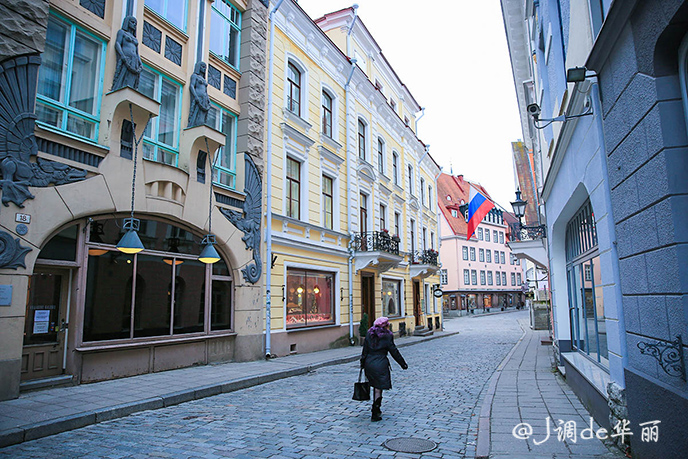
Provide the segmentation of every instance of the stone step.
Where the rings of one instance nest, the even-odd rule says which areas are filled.
[[[20,383],[20,392],[27,392],[41,389],[70,386],[74,385],[72,375],[61,375],[33,380],[24,381]]]
[[[417,326],[414,331],[413,334],[415,336],[429,336],[434,334],[434,332],[426,327],[424,326]]]

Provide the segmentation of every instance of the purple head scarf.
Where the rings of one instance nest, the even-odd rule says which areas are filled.
[[[369,328],[369,333],[370,333],[377,338],[379,338],[384,335],[393,333],[387,328],[389,321],[387,317],[380,317],[375,320],[373,327]]]

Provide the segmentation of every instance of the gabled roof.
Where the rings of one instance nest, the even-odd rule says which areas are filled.
[[[438,201],[439,207],[452,230],[455,235],[466,237],[467,231],[467,223],[464,216],[458,208],[464,204],[468,204],[469,198],[469,191],[471,184],[491,199],[490,195],[481,185],[464,180],[463,175],[455,176],[443,173],[437,178],[438,196]],[[457,210],[459,216],[453,217],[450,210]]]

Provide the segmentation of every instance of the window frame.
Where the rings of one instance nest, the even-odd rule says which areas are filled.
[[[149,5],[144,1],[144,5],[163,19],[168,23],[177,29],[182,31],[182,32],[186,33],[188,24],[188,0],[180,0],[184,2],[183,23],[184,21],[183,28],[173,22],[167,18],[167,11],[169,11],[170,3],[171,3],[173,8],[178,6],[178,0],[160,0],[163,4],[163,9],[166,11],[159,11],[155,9]]]
[[[468,269],[464,269],[464,284],[466,285],[470,285],[470,270]]]
[[[286,157],[285,182],[286,186],[285,201],[285,215],[288,217],[301,220],[302,185],[302,162],[288,155]],[[289,165],[291,161],[297,165],[296,169],[300,175],[295,178],[289,176]],[[296,197],[292,197],[292,184],[297,183],[297,190]],[[292,211],[294,208],[293,202],[296,202],[296,208],[298,212],[297,216],[291,215]]]
[[[99,136],[102,99],[106,61],[107,45],[105,41],[61,15],[51,11],[48,16],[48,24],[53,20],[68,28],[66,40],[68,42],[69,53],[66,57],[67,64],[63,64],[62,74],[64,79],[60,96],[66,101],[61,101],[53,99],[40,93],[40,83],[41,71],[39,66],[39,74],[36,83],[36,105],[42,104],[51,109],[61,112],[62,118],[60,127],[36,119],[36,123],[49,130],[55,130],[61,133],[94,143],[98,143]],[[98,54],[99,68],[95,76],[94,113],[90,114],[70,105],[68,100],[70,96],[72,80],[74,59],[74,50],[78,32],[79,33],[99,44],[101,50]],[[94,134],[93,138],[86,137],[74,132],[67,130],[69,115],[85,120],[94,124]],[[67,51],[63,48],[63,57]],[[37,114],[37,106],[35,111]]]
[[[368,125],[363,118],[359,117],[357,125],[357,140],[358,156],[359,160],[366,161],[367,163],[368,137]]]
[[[470,247],[470,251],[469,249],[470,255],[470,261],[476,261],[476,252],[475,247]]]
[[[385,226],[387,225],[387,220],[386,216],[387,212],[387,207],[384,203],[380,203],[379,206],[379,210],[380,214],[379,219],[380,231],[387,230],[389,229]]]
[[[381,136],[378,136],[377,141],[378,150],[377,154],[378,160],[377,168],[379,173],[384,175],[386,170],[385,165],[386,167],[385,160],[385,154],[386,144],[384,140]]]
[[[399,156],[398,152],[394,151],[393,152],[393,176],[394,184],[398,186],[399,186],[399,173],[400,167],[399,160]]]
[[[217,152],[216,157],[213,162],[212,170],[211,172],[213,185],[233,190],[236,190],[236,150],[237,134],[238,116],[229,110],[212,102],[211,110],[216,109],[221,116],[215,127],[216,130],[225,134],[226,141],[225,145],[220,147]],[[232,138],[228,139],[226,134],[222,130],[222,121],[226,115],[232,119]],[[226,151],[228,146],[231,146],[231,162],[232,168],[228,168],[222,165],[222,159]],[[225,174],[232,178],[232,185],[228,185],[219,181],[217,178],[220,173]]]
[[[403,287],[404,283],[403,280],[394,278],[389,278],[385,278],[381,278],[381,292],[383,299],[386,292],[390,296],[387,289],[386,288],[385,283],[392,284],[396,285],[396,300],[397,298],[396,306],[396,310],[394,314],[390,314],[386,308],[383,300],[381,303],[383,314],[387,314],[387,317],[400,317],[403,315],[404,303],[404,292]]]
[[[286,109],[290,112],[299,117],[301,117],[302,100],[303,96],[302,92],[302,88],[304,84],[304,73],[301,67],[295,63],[292,59],[288,59],[287,64],[285,83],[286,97]],[[294,81],[290,73],[290,70],[294,72],[298,77],[298,81]],[[298,93],[296,98],[295,96],[295,88]],[[296,104],[296,110],[293,108]]]
[[[334,219],[335,193],[335,179],[326,174],[322,174],[321,185],[323,203],[322,222],[322,226],[329,229],[334,229],[335,223]],[[329,179],[330,187],[330,194],[327,193],[325,183]],[[328,209],[330,220],[330,226],[328,226]],[[328,208],[327,200],[329,197],[329,209]]]
[[[334,131],[335,98],[328,89],[323,88],[321,91],[321,133],[331,139],[334,139],[335,134]],[[325,102],[326,98],[329,99],[329,107],[326,106]],[[329,121],[328,118],[328,113],[329,115]]]
[[[469,261],[469,251],[467,246],[462,246],[462,259],[467,261],[468,259]]]
[[[284,327],[286,330],[305,329],[333,325],[337,323],[338,307],[336,295],[336,291],[338,284],[337,273],[333,271],[322,270],[297,266],[287,266],[285,269],[285,285],[289,286],[289,279],[290,271],[295,272],[300,272],[304,273],[305,284],[304,286],[307,290],[308,278],[308,274],[315,275],[320,275],[331,276],[331,282],[330,313],[331,319],[328,321],[320,321],[310,325],[308,323],[308,313],[304,314],[306,317],[304,324],[289,324],[289,296],[290,292],[288,286],[286,290],[284,306]],[[314,315],[319,313],[310,313]]]
[[[209,23],[211,37],[221,36],[227,40],[223,40],[223,47],[227,55],[223,56],[218,54],[210,48],[210,41],[208,47],[209,53],[226,63],[236,70],[240,72],[241,50],[241,42],[242,14],[240,10],[233,5],[227,0],[215,0],[211,5],[211,15]],[[225,26],[222,31],[218,32],[213,30],[213,12],[216,12],[219,16],[224,21],[223,25]],[[233,63],[230,59],[231,52],[230,48],[231,34],[232,29],[237,32],[235,45],[236,63]],[[230,18],[216,6],[220,3],[229,8]],[[238,19],[238,23],[231,19],[232,13],[236,13]]]
[[[173,130],[176,145],[171,146],[158,140],[160,134],[159,130],[160,126],[161,115],[151,118],[148,127],[144,132],[143,145],[152,145],[154,158],[147,157],[144,150],[144,158],[153,161],[178,167],[178,163],[180,151],[180,141],[183,94],[183,86],[171,77],[144,64],[142,73],[147,71],[157,77],[154,100],[160,102],[162,111],[162,99],[163,83],[167,82],[177,87],[176,126]],[[174,164],[164,161],[159,160],[160,149],[169,154],[174,155]],[[145,133],[149,129],[154,136],[146,136]]]

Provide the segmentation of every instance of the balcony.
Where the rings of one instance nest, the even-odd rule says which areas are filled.
[[[546,269],[548,268],[548,262],[546,244],[546,225],[527,226],[523,226],[518,223],[510,224],[510,238],[508,245],[514,255],[518,258],[525,258],[540,267]]]
[[[375,269],[380,273],[387,271],[398,266],[404,258],[399,255],[399,238],[390,236],[387,232],[376,232],[355,233],[352,242],[353,249],[355,252],[355,268],[356,272],[366,268],[371,268]]]
[[[410,268],[410,276],[414,279],[422,279],[437,274],[439,271],[438,252],[432,249],[427,249],[429,250],[416,251],[409,255],[411,263]]]

